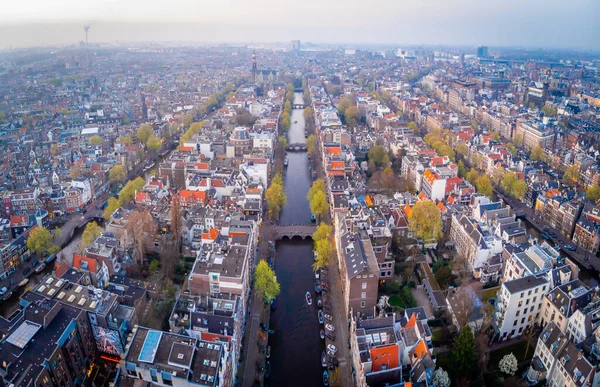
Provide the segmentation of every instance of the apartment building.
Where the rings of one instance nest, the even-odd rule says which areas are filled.
[[[569,321],[574,312],[590,303],[594,295],[594,291],[589,288],[578,279],[573,280],[559,285],[552,289],[544,298],[541,317],[541,326],[545,326],[548,322],[553,322],[561,331],[566,333]]]
[[[466,258],[471,269],[475,272],[491,257],[502,252],[502,243],[501,239],[494,235],[484,231],[480,225],[474,219],[462,214],[453,214],[450,229],[450,238],[455,244],[456,250],[458,254]]]
[[[554,131],[553,127],[539,121],[533,121],[529,120],[517,119],[515,131],[515,136],[518,135],[522,136],[523,146],[527,149],[531,149],[537,146],[544,148],[549,148],[553,145],[554,139]]]

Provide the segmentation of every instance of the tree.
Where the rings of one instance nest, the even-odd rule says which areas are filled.
[[[118,138],[117,138],[116,142],[121,143],[125,145],[130,145],[134,142],[133,141],[130,135],[125,135],[127,136],[121,136]]]
[[[467,174],[466,176],[467,182],[468,180],[471,184],[476,185],[476,182],[479,177],[479,173],[475,168],[471,168]]]
[[[280,285],[277,280],[275,273],[268,265],[264,260],[260,260],[255,269],[254,278],[254,285],[256,290],[264,299],[268,301],[272,300],[278,296],[280,292]]]
[[[507,172],[503,177],[501,183],[502,188],[504,189],[506,193],[512,196],[517,199],[522,200],[527,190],[527,186],[525,181],[518,179],[517,175],[513,172]]]
[[[61,238],[62,234],[62,229],[59,227],[58,227],[54,229],[54,234],[55,238]]]
[[[389,156],[386,151],[384,147],[380,145],[375,145],[377,146],[373,146],[369,151],[368,154],[369,162],[371,159],[375,163],[377,167],[383,166],[387,166],[388,163],[389,165]]]
[[[84,164],[80,162],[76,162],[70,169],[70,176],[72,179],[76,179],[83,175],[85,171],[85,166]]]
[[[316,141],[315,136],[311,134],[312,135],[309,135],[306,141],[307,147],[307,152],[309,156],[313,156],[316,152]]]
[[[519,134],[515,134],[514,138],[513,136],[513,141],[514,145],[518,148],[520,148],[523,143],[523,134],[517,133]]]
[[[312,119],[313,115],[312,108],[309,106],[304,109],[303,113],[305,120],[309,120]]]
[[[138,139],[141,143],[146,144],[148,140],[153,134],[153,130],[151,125],[149,124],[143,124],[138,130],[136,135]]]
[[[449,146],[444,144],[438,148],[438,154],[441,156],[448,156],[448,157],[451,161],[455,161],[456,156],[454,150]]]
[[[282,154],[284,154],[285,150],[287,147],[288,146],[288,142],[285,136],[279,136],[278,139],[278,143],[281,155]]]
[[[455,371],[468,379],[471,375],[473,367],[476,361],[475,352],[475,340],[470,326],[466,325],[461,330],[459,335],[455,341],[450,356],[451,363]]]
[[[433,385],[436,387],[450,387],[451,382],[447,371],[446,371],[442,368],[438,368],[434,371],[432,382],[433,380]]]
[[[390,167],[386,167],[383,171],[383,177],[382,175],[383,184],[384,188],[391,194],[397,182],[393,169]]]
[[[281,211],[287,200],[282,184],[272,183],[267,190],[265,194],[265,198],[267,203],[270,218],[278,217]]]
[[[160,265],[158,260],[153,260],[150,264],[148,268],[149,271],[152,272],[156,272],[160,269]]]
[[[459,143],[456,147],[456,152],[460,153],[463,157],[467,155],[468,151],[468,149],[465,143]]]
[[[155,136],[153,135],[151,135],[148,139],[146,143],[147,148],[152,151],[158,151],[161,149],[162,145],[161,141]]]
[[[281,174],[280,173],[276,173],[272,180],[272,184],[278,184],[282,186],[284,185],[284,182]]]
[[[600,187],[598,184],[594,184],[586,190],[586,199],[591,202],[595,202],[599,200],[600,198]]]
[[[36,226],[30,233],[27,239],[27,248],[39,258],[46,254],[51,253],[57,253],[59,250],[59,248],[53,244],[53,238],[49,230],[45,229],[47,228]]]
[[[145,185],[145,181],[142,177],[138,177],[134,180],[131,180],[125,184],[125,185],[122,189],[119,194],[119,199],[122,205],[131,202],[135,196],[135,192],[141,190]]]
[[[321,222],[318,227],[316,231],[312,234],[312,238],[314,242],[316,242],[320,240],[329,239],[331,235],[332,229],[327,223]]]
[[[117,164],[110,169],[109,174],[109,181],[112,183],[121,183],[125,180],[126,176],[126,174],[123,165],[119,164]]]
[[[184,225],[181,208],[180,197],[178,194],[174,194],[171,199],[170,216],[170,227],[171,233],[173,237],[172,239],[176,246],[178,252],[181,242],[182,235],[183,233]]]
[[[360,109],[356,106],[349,106],[345,111],[344,115],[346,122],[347,125],[351,127],[355,127],[361,117]]]
[[[312,213],[319,219],[327,213],[329,209],[329,206],[325,192],[321,191],[317,191],[311,198],[310,203],[310,208]]]
[[[107,205],[104,210],[103,214],[103,218],[107,221],[111,218],[113,213],[119,208],[121,207],[121,204],[119,200],[114,197],[110,197],[107,202]]]
[[[458,175],[463,178],[465,177],[467,172],[466,169],[466,168],[462,160],[459,160],[458,164],[457,165],[458,171]]]
[[[541,108],[542,112],[548,117],[556,117],[557,115],[557,109],[558,108],[546,105]]]
[[[512,143],[508,143],[507,142],[506,147],[515,157],[517,154],[517,150],[514,144]]]
[[[570,184],[577,183],[579,174],[579,170],[577,166],[573,164],[567,167],[564,174],[563,175],[563,182],[566,184]]]
[[[490,198],[492,198],[493,193],[493,189],[491,181],[488,175],[484,174],[478,177],[476,181],[476,185],[479,192],[489,197]]]
[[[101,145],[103,142],[101,137],[97,135],[96,135],[89,137],[88,143],[92,145]]]
[[[97,239],[101,234],[103,230],[96,222],[89,222],[86,226],[83,232],[82,237],[82,247],[85,248]]]
[[[183,123],[184,127],[188,127],[191,123],[193,118],[191,114],[186,114],[183,119]]]
[[[509,353],[502,358],[499,363],[499,367],[500,371],[508,375],[513,376],[516,372],[518,368],[518,362],[516,357],[511,353]]]
[[[52,143],[51,146],[51,153],[53,156],[57,156],[58,154],[59,148],[57,144],[56,143]]]
[[[127,235],[133,246],[134,256],[135,261],[139,264],[143,264],[144,262],[146,250],[146,244],[150,236],[154,234],[156,228],[152,216],[148,210],[143,211],[135,210],[130,213],[125,228]]]
[[[440,211],[436,204],[430,200],[426,200],[424,201],[419,201],[413,206],[411,215],[409,221],[409,230],[413,233],[416,238],[421,239],[424,245],[428,241],[437,241],[441,235],[441,216]]]
[[[318,179],[314,181],[309,190],[307,196],[308,201],[310,202],[315,193],[320,191],[325,192],[326,192],[326,187],[324,182],[322,179]]]
[[[419,134],[419,129],[417,125],[414,121],[410,121],[407,126],[409,130],[413,131],[415,134]]]
[[[314,250],[317,254],[317,258],[313,264],[313,269],[317,270],[321,268],[327,267],[331,259],[333,252],[333,246],[330,239],[322,239],[315,242]]]
[[[479,128],[479,126],[477,121],[475,120],[471,120],[471,126],[476,132]]]
[[[545,160],[546,156],[544,150],[538,145],[537,145],[533,147],[530,153],[530,159],[536,161],[541,160]]]
[[[445,288],[453,284],[454,280],[454,276],[453,276],[451,268],[447,266],[442,266],[436,271],[434,276],[436,280],[440,286]]]

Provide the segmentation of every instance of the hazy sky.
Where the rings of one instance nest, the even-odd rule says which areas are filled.
[[[124,41],[250,42],[288,41],[295,38],[304,41],[335,43],[369,43],[475,45],[484,44],[491,46],[508,45],[547,47],[600,49],[600,0],[314,0],[24,0],[4,0],[0,14],[0,47],[73,43],[84,39],[82,25],[87,22],[92,25],[89,36],[90,43]]]

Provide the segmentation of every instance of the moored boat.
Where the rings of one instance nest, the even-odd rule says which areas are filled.
[[[325,339],[325,332],[322,328],[320,331],[320,337],[321,339]]]
[[[22,286],[26,285],[29,281],[29,279],[28,278],[24,278],[21,282],[19,282],[18,286]]]
[[[270,377],[271,369],[271,365],[269,361],[266,362],[266,363],[265,378],[269,378]]]
[[[323,375],[323,382],[324,386],[329,386],[329,378],[328,371],[326,370],[324,370]]]
[[[316,222],[316,216],[313,214],[311,214],[311,222]]]
[[[320,324],[323,324],[324,322],[323,312],[324,311],[320,310],[318,312],[318,319]]]
[[[284,166],[287,167],[289,163],[289,158],[286,156],[284,160]]]
[[[36,273],[39,273],[44,270],[45,266],[46,266],[45,263],[42,263],[36,267],[35,270]]]
[[[270,358],[271,354],[271,348],[269,345],[267,348],[266,357],[267,359]]]
[[[316,293],[320,293],[321,291],[321,285],[319,281],[315,281],[315,291]]]
[[[46,258],[44,262],[47,263],[49,263],[56,259],[56,254],[52,254],[50,255]]]
[[[328,363],[327,360],[327,356],[324,351],[323,351],[321,355],[321,361],[322,367],[326,368]]]
[[[322,306],[322,300],[321,296],[318,296],[317,299],[317,305],[320,309]]]
[[[310,293],[311,292],[306,292],[306,301],[308,305],[312,305],[312,297]]]

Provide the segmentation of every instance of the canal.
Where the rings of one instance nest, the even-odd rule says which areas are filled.
[[[265,384],[277,386],[315,386],[322,385],[322,369],[320,363],[320,355],[325,346],[319,336],[320,329],[317,317],[317,308],[315,304],[308,306],[305,300],[305,291],[310,291],[314,298],[314,273],[312,269],[312,240],[293,239],[278,242],[275,263],[275,271],[281,286],[281,292],[278,298],[276,310],[271,313],[270,327],[276,331],[269,339],[269,344],[272,348],[270,361],[272,368],[271,377]],[[308,161],[306,153],[289,152],[289,162],[285,175],[285,189],[287,201],[280,218],[280,225],[309,225],[311,212],[306,196],[311,184],[311,178],[308,169]],[[292,122],[288,135],[288,143],[304,143],[305,122],[302,109],[293,109],[291,117]],[[304,104],[302,93],[294,93],[294,104]]]

